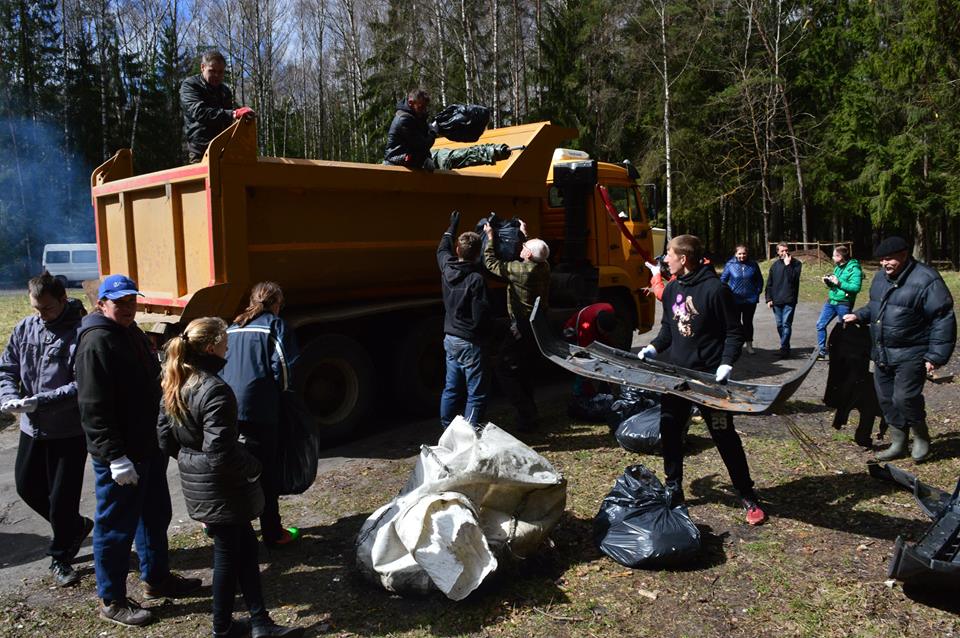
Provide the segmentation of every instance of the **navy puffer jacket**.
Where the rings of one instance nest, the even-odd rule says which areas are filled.
[[[956,321],[951,293],[937,271],[910,258],[897,279],[891,279],[882,272],[873,277],[868,305],[855,311],[859,321],[870,325],[873,360],[880,365],[895,365],[920,359],[941,366],[948,361],[954,349],[956,340]]]
[[[45,322],[37,315],[25,318],[17,324],[0,359],[0,403],[8,400],[35,396],[38,400],[38,407],[32,414],[20,414],[20,429],[29,436],[40,439],[66,438],[83,434],[77,400],[77,387],[74,374],[74,363],[79,326],[86,312],[80,300],[70,299],[60,317],[50,322]]]
[[[226,361],[214,355],[205,355],[192,362],[199,371],[199,378],[184,386],[181,393],[188,410],[181,420],[171,417],[161,408],[157,433],[161,450],[177,459],[181,483],[188,513],[192,519],[210,524],[231,524],[247,522],[260,515],[264,506],[264,496],[259,480],[262,465],[238,440],[237,405],[234,395],[227,384],[216,375]]]
[[[734,256],[726,263],[720,278],[722,282],[728,286],[733,294],[735,303],[740,305],[757,304],[763,288],[764,280],[757,262],[750,260],[739,262]]]

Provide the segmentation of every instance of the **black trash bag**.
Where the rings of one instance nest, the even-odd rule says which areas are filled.
[[[626,419],[659,404],[659,395],[635,388],[621,385],[620,396],[612,403],[607,419],[611,432],[615,432]]]
[[[615,432],[615,438],[621,447],[631,452],[647,454],[660,454],[662,450],[660,431],[660,405],[657,403],[623,420]]]
[[[318,433],[315,419],[309,412],[298,395],[292,391],[284,391],[281,395],[281,417],[278,426],[278,451],[277,478],[278,494],[283,495],[292,495],[304,493],[315,482],[318,466]]]
[[[451,104],[439,112],[434,119],[437,129],[438,135],[450,140],[460,142],[476,142],[487,127],[490,119],[490,108],[480,105]]]
[[[691,562],[699,555],[701,544],[700,532],[690,518],[685,505],[670,506],[668,493],[653,472],[641,465],[635,465],[627,468],[617,480],[612,490],[604,499],[594,521],[594,540],[601,552],[626,567],[651,569],[676,566]]]
[[[589,398],[583,397],[576,397],[572,398],[568,406],[568,417],[590,423],[601,423],[606,421],[611,405],[614,401],[613,395],[601,393]]]
[[[475,229],[482,239],[482,250],[486,249],[488,239],[483,229],[486,223],[493,228],[494,242],[494,253],[499,261],[512,261],[519,260],[522,247],[527,237],[520,231],[520,220],[516,218],[505,220],[501,218],[494,213],[490,213],[488,217],[480,220],[477,224]]]

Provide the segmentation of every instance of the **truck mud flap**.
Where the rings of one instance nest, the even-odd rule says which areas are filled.
[[[896,539],[893,556],[888,567],[888,577],[901,581],[905,584],[929,588],[960,588],[960,480],[952,494],[923,483],[911,474],[889,464],[883,465],[872,463],[867,465],[871,477],[896,483],[911,491],[924,513],[935,521],[913,546],[908,544],[902,536]]]
[[[663,394],[672,394],[712,409],[735,413],[762,414],[774,412],[796,391],[816,362],[816,351],[805,365],[781,385],[753,384],[733,381],[717,383],[713,374],[682,368],[657,361],[639,360],[635,354],[597,343],[584,347],[569,344],[553,334],[544,313],[539,313],[539,297],[530,318],[532,329],[541,353],[552,362],[580,376],[620,385],[625,385]]]

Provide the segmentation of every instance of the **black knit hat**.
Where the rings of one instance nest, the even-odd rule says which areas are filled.
[[[906,241],[902,237],[896,236],[892,236],[883,240],[874,250],[873,254],[874,258],[883,258],[898,252],[907,251],[911,248]]]

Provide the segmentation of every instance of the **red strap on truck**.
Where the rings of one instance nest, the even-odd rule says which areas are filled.
[[[606,187],[602,185],[598,185],[599,192],[609,215],[614,223],[616,223],[622,234],[626,237],[633,247],[641,256],[645,262],[652,262],[654,261],[627,227],[623,219],[621,219],[611,199]]]

